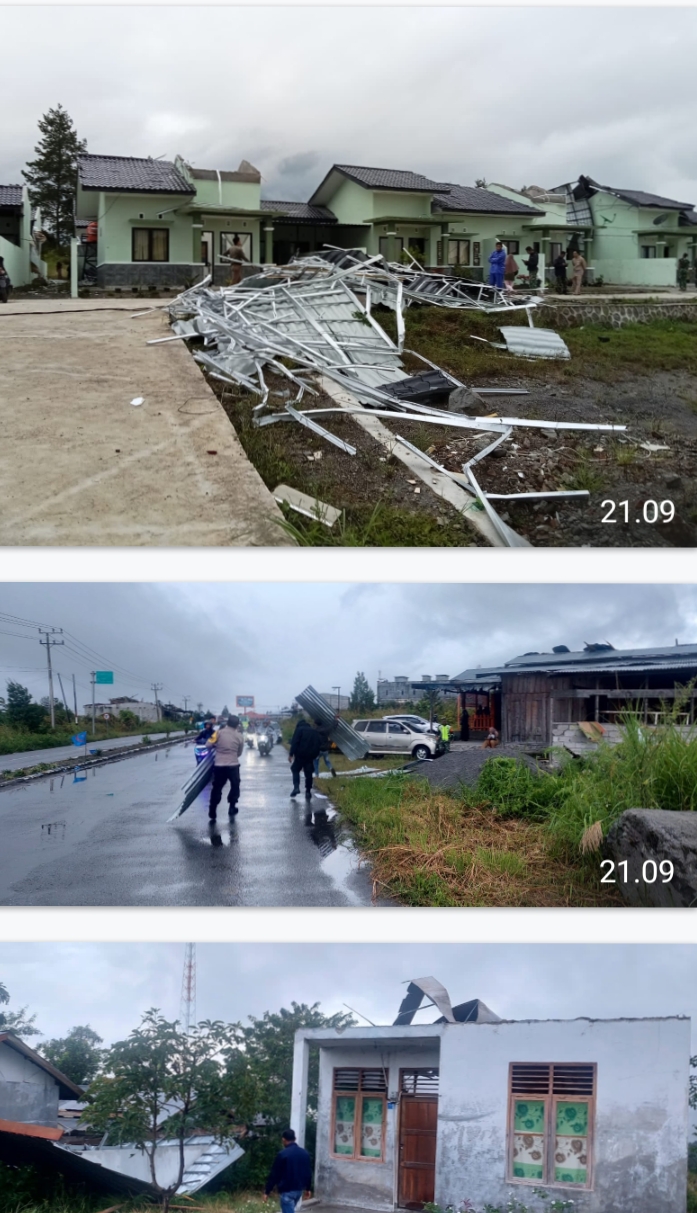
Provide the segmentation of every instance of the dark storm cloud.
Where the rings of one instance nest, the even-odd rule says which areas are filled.
[[[163,698],[181,704],[183,696],[217,710],[240,694],[255,694],[259,705],[271,708],[286,705],[310,681],[321,692],[338,685],[349,691],[357,670],[363,670],[374,687],[378,676],[458,673],[466,667],[502,662],[526,651],[549,651],[558,643],[579,650],[587,641],[608,640],[618,648],[697,642],[697,588],[686,586],[646,585],[506,585],[197,583],[171,584],[9,584],[0,589],[0,611],[66,629],[66,647],[54,649],[54,664],[66,680],[75,671],[80,705],[90,700],[89,672],[96,668],[115,669],[114,695],[151,696],[151,682],[164,683]],[[15,628],[0,622],[0,694],[8,677],[20,680],[37,698],[46,694],[45,649],[39,649],[37,629]],[[18,630],[25,638],[1,634]]]
[[[199,944],[197,946],[197,1011],[199,1018],[218,1018],[234,1022],[297,1002],[319,1003],[327,1014],[344,1010],[347,1003],[376,1024],[393,1022],[408,979],[433,974],[447,987],[454,1003],[478,996],[504,1019],[545,1018],[697,1015],[697,950],[694,946],[367,944]],[[172,1018],[178,1017],[184,946],[173,944],[4,944],[0,944],[0,980],[10,989],[13,1007],[28,1004],[45,1036],[61,1034],[76,1024],[90,1023],[109,1043],[127,1033],[146,1009],[155,1005]],[[420,1012],[417,1021],[432,1022],[435,1016],[432,1009]]]
[[[80,7],[16,7],[3,10],[3,31],[8,46],[31,46],[32,71],[28,72],[22,55],[5,57],[2,91],[13,102],[0,108],[0,182],[16,181],[36,142],[38,117],[60,101],[69,110],[91,151],[125,155],[184,155],[202,167],[234,168],[244,156],[260,167],[266,197],[307,196],[334,161],[410,169],[466,184],[481,176],[518,187],[534,183],[550,187],[586,172],[607,184],[662,193],[697,202],[697,171],[692,150],[697,107],[694,85],[695,9],[623,8],[255,8]]]

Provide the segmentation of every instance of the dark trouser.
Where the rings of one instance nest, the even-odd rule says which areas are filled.
[[[306,792],[311,792],[313,781],[314,759],[310,758],[301,758],[295,757],[291,765],[291,769],[293,780],[293,790],[298,792],[300,785],[300,779],[301,771],[304,775]]]
[[[223,789],[227,781],[230,780],[230,790],[228,796],[228,803],[231,810],[236,808],[240,793],[240,768],[239,765],[214,767],[209,805],[209,817],[215,817],[217,807],[221,800]]]
[[[556,277],[556,288],[558,293],[566,294],[568,293],[567,286],[567,279],[565,274],[561,275],[557,274]]]

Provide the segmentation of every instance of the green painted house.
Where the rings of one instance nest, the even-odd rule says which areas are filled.
[[[504,185],[473,187],[436,181],[412,171],[334,164],[307,202],[262,199],[260,171],[244,159],[235,171],[194,168],[179,156],[173,161],[114,156],[82,155],[78,161],[76,225],[87,276],[103,287],[148,285],[179,286],[198,281],[209,272],[216,283],[228,281],[230,270],[226,256],[236,235],[251,266],[287,262],[295,254],[312,252],[328,244],[346,248],[356,247],[395,261],[407,250],[428,267],[458,267],[474,278],[487,276],[489,255],[499,239],[517,256],[522,273],[524,250],[529,244],[540,253],[540,273],[561,250],[581,249],[594,274],[619,285],[674,286],[677,258],[686,250],[694,261],[697,248],[697,215],[692,205],[638,191],[614,190],[585,177],[550,191],[532,186],[518,191]]]
[[[580,176],[577,181],[559,187],[553,193],[564,193],[569,210],[584,211],[590,218],[591,228],[586,239],[584,257],[595,273],[607,282],[620,285],[675,286],[677,261],[686,252],[694,265],[697,254],[697,215],[692,204],[641,191],[604,186],[586,176]]]
[[[31,211],[26,185],[0,185],[0,254],[13,285],[17,287],[28,285],[32,280],[32,253],[36,254],[31,232],[32,228]]]

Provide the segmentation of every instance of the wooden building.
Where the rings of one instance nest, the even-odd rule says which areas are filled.
[[[675,708],[680,725],[693,725],[696,718],[697,645],[679,645],[633,650],[618,650],[608,643],[586,645],[583,651],[573,653],[565,646],[558,646],[550,653],[526,653],[500,666],[468,669],[450,680],[458,690],[462,737],[471,736],[491,724],[500,730],[502,742],[531,744],[542,747],[565,743],[571,732],[599,741],[606,734],[611,740],[628,709],[637,712],[645,726],[656,726]]]

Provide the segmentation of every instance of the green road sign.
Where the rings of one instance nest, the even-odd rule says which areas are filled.
[[[114,675],[112,671],[95,671],[95,684],[114,684]]]

